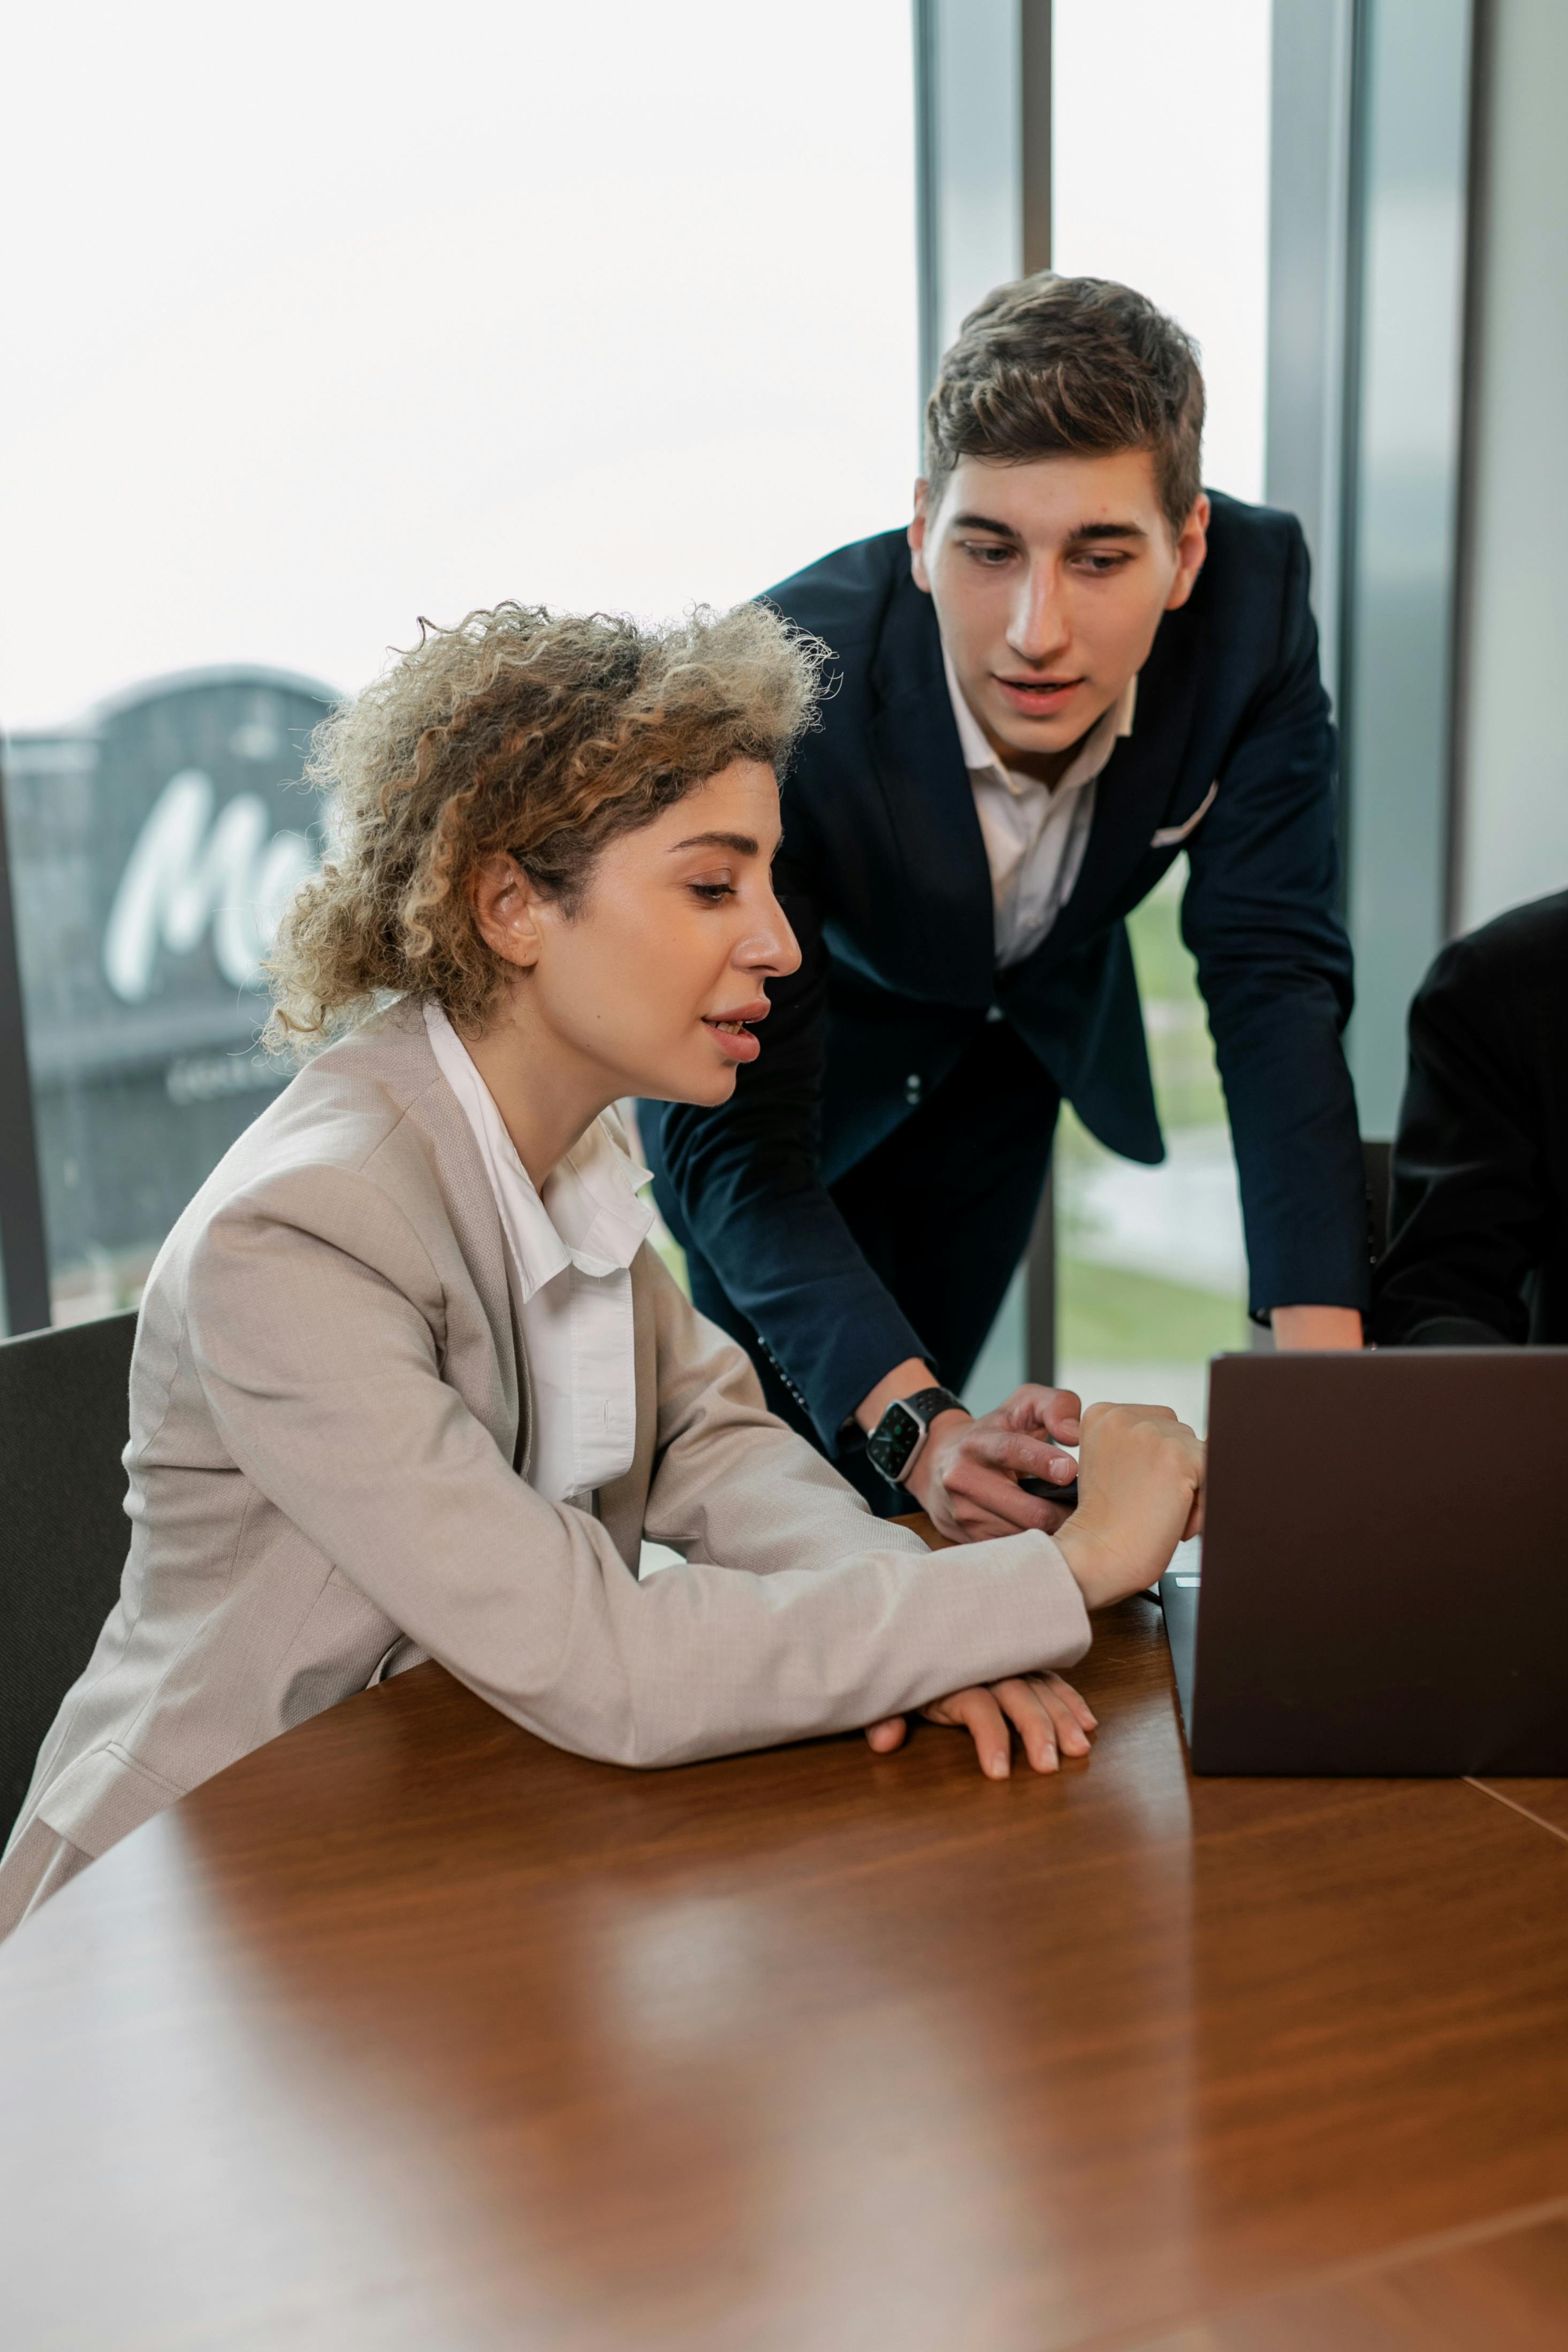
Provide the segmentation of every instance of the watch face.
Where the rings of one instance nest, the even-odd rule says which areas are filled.
[[[900,1401],[889,1405],[867,1442],[867,1452],[875,1467],[892,1482],[897,1483],[923,1433],[924,1423]]]

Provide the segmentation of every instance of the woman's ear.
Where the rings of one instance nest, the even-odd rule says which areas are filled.
[[[542,948],[538,918],[539,896],[512,856],[500,851],[483,858],[469,882],[469,894],[480,936],[496,953],[519,969],[530,969],[536,963]]]

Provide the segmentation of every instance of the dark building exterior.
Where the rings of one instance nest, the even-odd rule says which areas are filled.
[[[334,700],[331,689],[287,673],[236,667],[154,680],[102,707],[78,729],[12,738],[3,751],[12,876],[51,1270],[68,1315],[72,1291],[94,1290],[100,1305],[134,1295],[156,1246],[216,1160],[289,1071],[256,1050],[267,1003],[259,967],[282,906],[320,857],[318,807],[299,782],[308,735]]]

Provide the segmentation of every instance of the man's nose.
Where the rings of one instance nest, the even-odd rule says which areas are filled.
[[[1070,634],[1057,566],[1046,563],[1032,565],[1015,606],[1007,634],[1008,645],[1021,658],[1041,664],[1064,648]]]

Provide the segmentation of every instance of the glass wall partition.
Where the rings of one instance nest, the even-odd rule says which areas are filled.
[[[478,0],[457,24],[405,4],[212,11],[167,0],[128,13],[95,0],[68,15],[37,10],[8,35],[9,121],[0,184],[14,236],[0,268],[16,365],[0,386],[0,705],[7,825],[55,1313],[71,1317],[132,1302],[168,1224],[280,1076],[254,1046],[263,1005],[258,968],[280,903],[318,852],[314,811],[297,783],[310,727],[418,628],[502,598],[658,614],[743,598],[831,546],[898,520],[907,509],[916,353],[912,66],[907,0],[806,1],[781,16],[696,0],[546,12]]]

